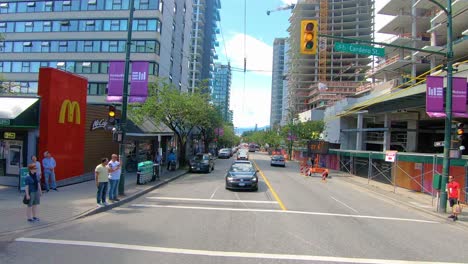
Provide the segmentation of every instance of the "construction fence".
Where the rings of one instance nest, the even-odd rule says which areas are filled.
[[[359,151],[331,149],[328,154],[320,155],[320,166],[339,171],[366,178],[370,181],[376,181],[407,189],[432,195],[433,197],[437,196],[437,190],[433,188],[433,179],[435,174],[442,174],[442,168],[443,158],[442,154],[433,154],[411,153],[398,152],[393,163],[385,161],[386,152]],[[468,180],[468,160],[464,159],[451,159],[449,174],[454,176],[455,180],[460,184],[462,190],[461,195],[461,201],[468,202],[468,188],[467,184]],[[295,159],[300,161],[307,158],[307,153],[303,151],[295,151]]]

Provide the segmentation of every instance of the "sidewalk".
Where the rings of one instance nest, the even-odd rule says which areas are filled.
[[[439,217],[443,220],[454,222],[448,218],[449,213],[437,213],[437,196],[433,197],[429,194],[414,191],[399,187],[395,187],[391,184],[382,183],[372,180],[370,181],[366,178],[357,176],[344,172],[331,170],[330,175],[356,185],[376,194],[389,198],[397,203],[406,205],[423,212]],[[468,207],[464,207],[462,212],[459,216],[459,220],[454,223],[467,227],[468,227]],[[447,204],[447,212],[450,212],[450,208]]]
[[[67,186],[60,187],[58,192],[52,191],[43,194],[41,198],[41,204],[38,206],[40,222],[30,223],[26,222],[26,206],[22,204],[22,199],[25,193],[20,193],[16,187],[8,187],[0,186],[0,236],[11,234],[16,232],[30,230],[51,225],[57,223],[61,223],[111,209],[112,208],[121,205],[138,197],[185,174],[186,170],[167,171],[163,169],[163,171],[159,181],[151,182],[144,185],[136,185],[136,173],[129,173],[125,174],[125,196],[120,198],[121,202],[111,203],[107,207],[97,208],[96,203],[96,186],[94,180]]]

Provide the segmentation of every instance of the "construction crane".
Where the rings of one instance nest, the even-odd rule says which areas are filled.
[[[285,10],[294,9],[295,5],[296,4],[289,4],[291,5],[282,6],[284,7],[279,7],[273,10],[269,10],[266,12],[268,16],[269,15],[270,15],[271,12],[273,12]]]

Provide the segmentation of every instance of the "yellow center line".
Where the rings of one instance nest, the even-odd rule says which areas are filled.
[[[273,196],[278,203],[282,210],[285,211],[287,210],[283,203],[276,192],[273,188],[269,181],[266,177],[262,171],[256,163],[255,161],[252,161],[257,169],[258,169],[259,173],[262,177],[266,184],[270,190]]]

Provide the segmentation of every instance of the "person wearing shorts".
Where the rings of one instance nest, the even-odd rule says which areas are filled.
[[[40,203],[40,199],[42,192],[39,179],[36,173],[37,169],[35,163],[31,163],[33,164],[28,165],[29,173],[25,180],[25,195],[29,202],[27,205],[27,222],[35,222],[39,221],[38,215],[38,211],[37,207]]]
[[[447,189],[450,207],[452,208],[452,213],[449,217],[449,218],[453,218],[453,222],[454,221],[458,220],[458,212],[455,212],[454,207],[458,202],[460,198],[460,187],[459,183],[454,180],[454,176],[450,175],[448,179],[450,181],[447,185]]]

